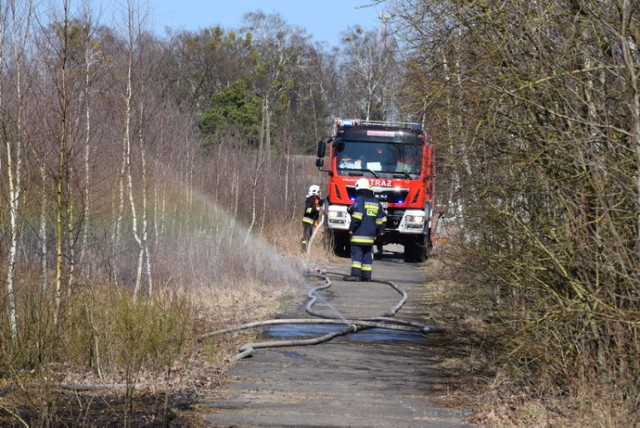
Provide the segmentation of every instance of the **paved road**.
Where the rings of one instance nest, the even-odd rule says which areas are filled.
[[[443,378],[437,366],[447,351],[446,334],[425,336],[417,333],[370,329],[339,337],[319,345],[258,349],[248,358],[241,360],[231,369],[226,382],[222,387],[201,397],[200,406],[205,425],[220,426],[424,427],[467,427],[463,411],[446,408],[439,400],[456,380]],[[379,316],[396,305],[402,296],[387,284],[343,282],[339,276],[330,275],[334,279],[330,288],[316,293],[321,297],[312,309],[349,318]],[[424,268],[420,265],[402,263],[396,257],[374,262],[374,279],[391,280],[407,292],[410,297],[395,317],[430,323],[421,303],[426,294]],[[259,341],[288,339],[322,335],[338,328],[324,325],[282,325],[267,328]],[[292,303],[282,318],[312,318],[305,310],[308,290],[323,283],[311,281],[301,288],[298,300]],[[347,272],[349,261],[345,259],[326,271]]]

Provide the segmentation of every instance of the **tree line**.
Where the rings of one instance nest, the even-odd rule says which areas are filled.
[[[355,105],[363,107],[348,114],[370,114],[385,103],[378,93],[366,92],[359,86],[367,65],[354,58],[343,62],[339,51],[328,52],[301,29],[294,29],[277,14],[249,13],[242,28],[224,28],[220,26],[159,37],[145,29],[145,11],[128,1],[112,25],[100,23],[91,2],[63,0],[46,5],[33,1],[0,1],[0,192],[3,202],[0,216],[0,377],[21,386],[31,379],[37,380],[36,393],[27,393],[18,408],[35,409],[30,423],[52,424],[59,412],[50,384],[67,371],[90,371],[103,380],[124,372],[129,401],[141,369],[163,372],[185,351],[197,328],[199,305],[214,305],[236,291],[251,296],[245,284],[256,284],[268,291],[300,279],[286,255],[299,249],[297,237],[304,195],[314,175],[313,162],[301,156],[312,153],[318,138],[327,135],[333,115],[344,114]],[[346,45],[364,55],[377,47],[378,31],[356,27],[344,33],[353,39]],[[349,67],[351,81],[339,77],[343,67]],[[0,414],[20,414],[7,405]],[[370,77],[385,83],[380,74]]]
[[[406,85],[402,93],[419,93],[430,123],[441,142],[440,150],[446,172],[438,183],[455,215],[460,217],[459,267],[475,290],[485,291],[499,311],[501,321],[492,333],[501,333],[496,361],[509,379],[508,394],[526,389],[539,396],[587,397],[580,410],[590,414],[601,408],[613,420],[637,424],[639,356],[640,212],[640,8],[637,2],[596,0],[474,2],[415,0],[393,2],[398,31],[411,56],[406,59]]]
[[[144,28],[144,13],[129,2],[118,23],[111,27],[98,23],[89,2],[62,1],[47,11],[34,2],[7,1],[0,4],[2,24],[0,39],[0,119],[2,123],[2,192],[5,205],[2,215],[3,272],[7,314],[15,340],[17,332],[15,288],[26,270],[39,276],[43,287],[55,289],[57,307],[76,284],[98,277],[132,287],[134,294],[151,293],[154,286],[154,256],[162,252],[166,236],[196,226],[181,218],[183,205],[169,202],[185,199],[193,212],[194,192],[201,192],[200,204],[209,200],[231,227],[237,219],[248,229],[241,242],[284,219],[292,218],[304,191],[293,181],[299,167],[292,161],[295,155],[310,153],[319,137],[327,134],[331,111],[345,111],[342,100],[365,100],[368,105],[381,105],[377,95],[360,91],[346,79],[337,79],[339,66],[358,71],[358,60],[338,61],[339,52],[328,53],[313,42],[303,29],[294,29],[278,15],[266,15],[260,11],[247,14],[243,28],[227,29],[217,26],[193,32],[180,32],[162,40]],[[377,30],[365,31],[358,26],[349,33],[351,49],[362,49],[361,40],[377,40]],[[220,229],[219,222],[212,222],[199,227]]]

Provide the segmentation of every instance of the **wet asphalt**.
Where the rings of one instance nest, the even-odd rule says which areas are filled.
[[[315,345],[256,349],[251,356],[238,361],[227,375],[224,384],[216,390],[200,394],[199,406],[203,424],[219,427],[263,426],[338,427],[466,427],[467,412],[446,406],[446,398],[460,380],[448,377],[439,365],[448,355],[446,333],[428,334],[373,328],[334,338],[327,342]],[[349,259],[338,259],[334,266],[324,267],[332,280],[331,288],[316,292],[318,298],[312,309],[333,318],[356,318],[380,316],[398,304],[402,296],[389,285],[376,282],[346,282],[330,272],[348,274]],[[423,264],[404,264],[398,254],[386,252],[384,259],[374,261],[373,280],[391,280],[408,293],[408,300],[394,317],[433,325],[422,303],[428,297]],[[291,340],[319,336],[344,328],[340,326],[283,324],[264,328],[257,341]],[[301,285],[298,294],[279,318],[314,318],[305,311],[309,291],[324,282],[311,279]]]

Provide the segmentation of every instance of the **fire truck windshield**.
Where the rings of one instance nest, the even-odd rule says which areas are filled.
[[[338,170],[342,170],[342,174],[347,174],[351,171],[369,171],[375,174],[382,173],[412,175],[419,175],[421,171],[422,159],[422,145],[418,144],[354,141],[342,140],[337,150],[337,164]]]

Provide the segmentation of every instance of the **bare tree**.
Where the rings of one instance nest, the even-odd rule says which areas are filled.
[[[416,72],[408,75],[407,90],[431,95],[432,131],[443,139],[448,163],[456,168],[454,183],[464,217],[462,266],[489,291],[498,288],[499,305],[513,321],[514,343],[507,346],[514,373],[524,374],[516,380],[542,390],[549,385],[530,381],[532,370],[560,380],[554,387],[565,393],[586,384],[596,384],[618,397],[636,396],[638,384],[624,380],[638,376],[637,285],[640,281],[638,179],[638,78],[639,74],[638,33],[640,11],[634,2],[575,0],[550,2],[436,2],[420,0],[397,2],[403,8],[398,12],[411,47]],[[635,402],[624,400],[629,412],[637,411]],[[527,363],[537,361],[535,369]]]
[[[392,71],[395,63],[395,46],[393,38],[384,33],[381,39],[375,31],[367,31],[357,26],[343,34],[342,40],[346,47],[342,56],[341,67],[343,71],[344,81],[343,93],[346,99],[352,98],[351,103],[348,108],[351,114],[356,114],[367,120],[389,120],[395,111],[390,100],[390,89],[394,82]]]
[[[8,188],[8,200],[10,224],[9,232],[10,240],[6,271],[6,281],[9,322],[13,341],[17,343],[18,331],[16,305],[16,297],[14,291],[14,275],[19,237],[19,207],[22,190],[23,158],[22,151],[23,143],[26,133],[24,127],[25,91],[25,76],[22,68],[25,61],[25,51],[30,35],[30,23],[32,15],[32,2],[20,3],[9,1],[0,3],[0,68],[1,74],[5,74],[5,63],[8,51],[10,60],[15,68],[15,73],[6,73],[14,76],[13,87],[15,93],[16,104],[9,109],[14,111],[13,120],[6,116],[2,118],[3,139],[5,143],[6,169],[6,181]],[[4,78],[0,78],[0,112],[5,110],[4,89],[10,84]]]
[[[148,241],[147,201],[147,177],[143,127],[145,114],[144,93],[144,76],[140,76],[140,89],[137,95],[138,123],[138,137],[140,162],[141,190],[141,210],[138,214],[133,183],[132,158],[132,129],[134,117],[134,56],[137,52],[135,47],[141,38],[140,20],[136,18],[136,11],[130,1],[127,7],[127,16],[128,56],[126,76],[125,117],[125,123],[123,139],[123,144],[126,167],[126,176],[127,190],[132,218],[132,234],[139,247],[139,253],[134,290],[134,297],[140,293],[143,268],[146,259],[146,274],[149,294],[152,289],[151,265]],[[138,223],[140,213],[140,227]]]

